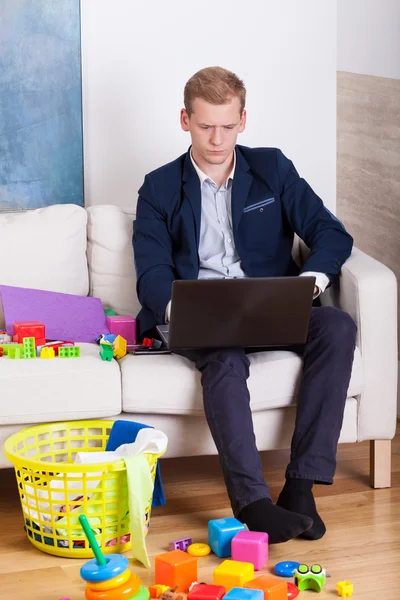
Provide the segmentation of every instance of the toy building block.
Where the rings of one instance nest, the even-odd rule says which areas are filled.
[[[126,341],[121,335],[117,335],[113,344],[114,351],[114,355],[117,359],[121,359],[122,358],[126,355],[127,351],[127,343]]]
[[[43,345],[46,347],[50,347],[54,348],[55,352],[55,356],[58,356],[58,352],[60,347],[63,346],[74,346],[75,344],[74,342],[70,341],[54,341],[52,342],[48,342]],[[43,347],[42,345],[40,349]]]
[[[223,586],[198,583],[190,589],[188,597],[189,600],[220,600],[225,594],[225,589]]]
[[[35,338],[31,337],[29,338],[23,338],[23,350],[24,358],[28,359],[35,358],[36,358],[36,353]]]
[[[312,565],[310,569],[306,564],[301,564],[294,572],[294,583],[299,589],[301,591],[310,589],[319,592],[321,592],[326,580],[326,571],[320,565],[316,564]]]
[[[341,581],[336,584],[336,588],[339,596],[342,597],[351,597],[353,593],[354,588],[352,583],[348,581]]]
[[[254,579],[254,566],[252,563],[229,560],[225,560],[214,570],[213,577],[213,581],[214,585],[220,585],[226,588],[226,592],[235,587],[243,587],[248,582]]]
[[[241,523],[235,518],[228,518],[224,519],[210,520],[208,523],[208,543],[213,551],[218,557],[223,558],[231,556],[231,541],[239,531],[247,531],[246,526]]]
[[[113,360],[114,352],[113,346],[107,343],[105,344],[100,344],[100,356],[102,360],[107,361],[111,361]]]
[[[126,315],[119,315],[117,316],[107,316],[106,321],[109,332],[117,335],[121,335],[126,341],[128,345],[136,345],[136,319],[130,316]]]
[[[0,348],[4,349],[3,350],[3,354],[6,355],[8,355],[10,349],[15,348],[13,349],[17,348],[21,349],[21,355],[23,351],[23,344],[12,343],[8,343],[6,344],[0,344]]]
[[[244,587],[251,589],[257,589],[262,591],[264,595],[264,600],[287,600],[288,596],[288,585],[286,581],[277,578],[269,575],[264,575],[250,581],[246,583]]]
[[[58,349],[58,354],[60,358],[67,358],[80,357],[80,346],[60,346]]]
[[[40,353],[40,358],[46,359],[50,359],[55,357],[55,352],[53,348],[49,347],[43,347]]]
[[[8,335],[7,332],[0,331],[0,344],[7,343],[11,342],[12,340],[12,336]]]
[[[258,589],[254,589],[238,588],[237,587],[232,589],[224,596],[224,600],[264,600],[264,596],[263,591]]]
[[[24,337],[34,337],[37,346],[41,346],[46,343],[45,336],[45,327],[43,323],[37,322],[14,322],[13,325],[13,341],[20,343],[22,343]]]
[[[117,316],[117,313],[112,309],[104,309],[104,313],[106,317],[109,316]]]
[[[253,563],[255,570],[260,570],[265,566],[268,560],[268,533],[249,531],[241,531],[236,534],[231,543],[232,559],[238,561],[244,561]]]
[[[153,598],[158,599],[165,591],[169,589],[169,586],[164,585],[160,584],[154,584],[148,588],[150,596],[153,600]]]
[[[23,351],[19,344],[16,344],[14,345],[8,349],[8,357],[11,359],[21,359],[23,355]]]
[[[161,584],[168,585],[172,588],[177,588],[173,591],[182,592],[186,592],[193,581],[197,581],[197,559],[180,550],[173,550],[173,551],[162,554],[155,557],[155,584]]]
[[[4,356],[3,355],[3,349],[4,348],[0,347],[0,357]]]
[[[186,537],[188,538],[183,538],[171,541],[169,544],[169,548],[171,551],[180,549],[178,550],[186,551],[189,545],[191,545],[193,542],[192,538]]]

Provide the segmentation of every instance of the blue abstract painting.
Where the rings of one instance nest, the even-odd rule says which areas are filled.
[[[80,12],[80,0],[0,0],[0,210],[37,208],[54,204],[67,203],[83,204],[83,165]]]

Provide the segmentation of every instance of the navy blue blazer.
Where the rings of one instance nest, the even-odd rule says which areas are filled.
[[[252,148],[236,145],[236,165],[232,188],[232,214],[234,241],[244,271],[248,277],[268,277],[298,275],[300,270],[291,257],[295,232],[310,249],[310,256],[300,271],[315,271],[325,273],[331,279],[340,272],[341,267],[351,253],[353,240],[340,222],[324,206],[322,201],[304,179],[300,178],[293,164],[278,148]],[[198,176],[192,164],[189,152],[147,175],[139,192],[136,219],[134,223],[133,243],[137,276],[137,292],[142,308],[138,316],[139,335],[165,321],[165,309],[171,297],[172,282],[176,279],[197,279],[199,271],[198,249],[201,217],[201,193]]]

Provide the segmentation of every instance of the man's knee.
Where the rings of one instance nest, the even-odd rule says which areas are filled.
[[[196,366],[199,370],[203,370],[205,367],[218,364],[223,364],[231,368],[237,372],[244,373],[248,378],[250,362],[243,348],[223,348],[204,351],[201,357],[196,362]]]
[[[347,341],[352,344],[355,344],[357,332],[357,328],[355,322],[349,314],[335,307],[325,306],[317,309],[318,319],[318,326],[321,334],[326,335],[333,341],[342,342]]]

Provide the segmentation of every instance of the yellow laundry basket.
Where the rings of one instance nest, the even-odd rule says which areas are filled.
[[[114,422],[106,420],[91,421],[79,421],[41,425],[25,429],[11,436],[5,443],[5,456],[14,464],[27,535],[33,545],[44,552],[57,556],[73,558],[91,558],[93,553],[83,533],[72,523],[76,521],[76,509],[81,510],[87,515],[103,553],[121,553],[130,549],[132,544],[129,528],[128,493],[125,464],[123,460],[99,464],[74,464],[75,453],[104,451]],[[159,455],[146,454],[154,482]],[[150,518],[152,497],[143,516],[143,526],[147,534]]]

